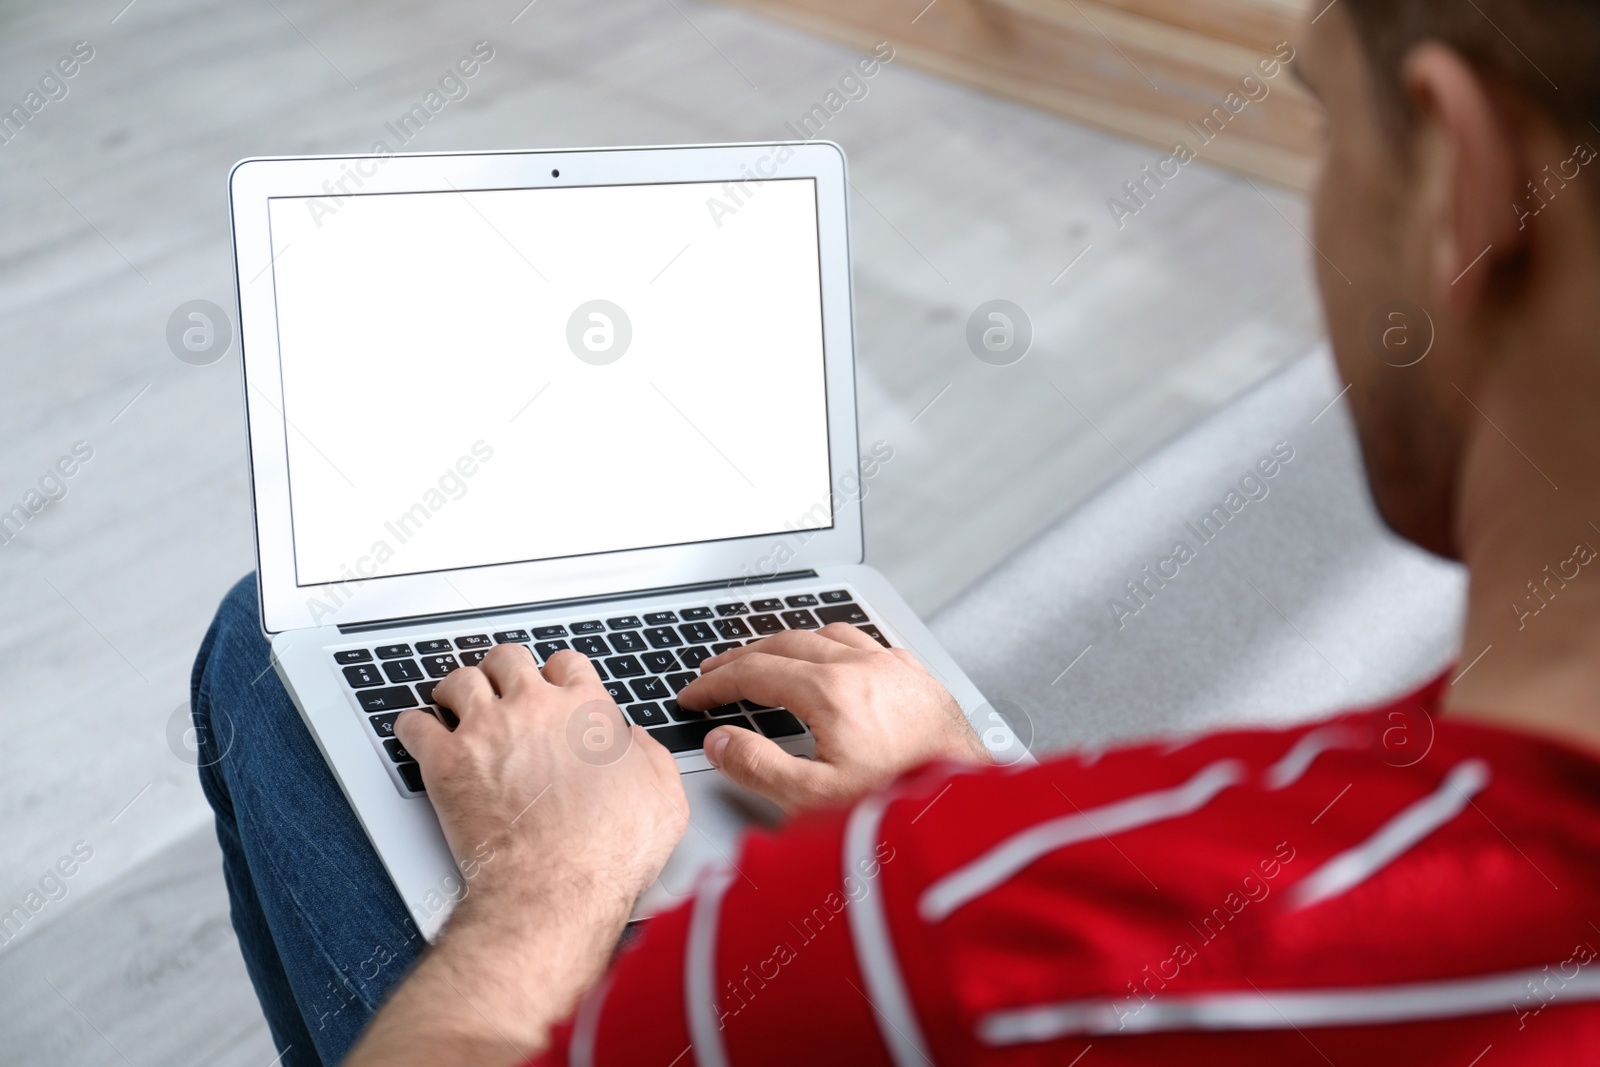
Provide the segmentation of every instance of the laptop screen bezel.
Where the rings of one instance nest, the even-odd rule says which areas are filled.
[[[262,629],[267,634],[326,625],[358,624],[752,578],[862,561],[863,554],[855,393],[852,295],[849,266],[847,182],[843,151],[830,142],[776,142],[703,146],[247,159],[234,166],[229,184]],[[701,182],[740,183],[751,178],[809,178],[815,180],[831,501],[815,502],[832,508],[832,528],[802,529],[715,541],[509,563],[301,586],[295,578],[286,437],[267,201],[277,197],[324,196],[341,187],[353,194]],[[796,528],[816,519],[796,514]]]

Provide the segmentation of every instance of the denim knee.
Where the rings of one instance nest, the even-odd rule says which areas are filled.
[[[232,742],[231,724],[214,721],[216,689],[231,672],[243,673],[254,680],[270,661],[270,647],[260,630],[255,575],[253,571],[239,580],[222,599],[199,649],[191,672],[190,709],[194,732],[195,750],[193,754],[203,785],[215,805],[218,799],[217,768]]]

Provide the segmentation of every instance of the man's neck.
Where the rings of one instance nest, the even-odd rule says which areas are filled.
[[[1594,280],[1567,277],[1554,287],[1540,315],[1522,319],[1536,324],[1526,331],[1506,331],[1519,342],[1518,351],[1475,389],[1459,484],[1457,534],[1461,557],[1469,571],[1468,610],[1458,674],[1443,703],[1450,713],[1557,738],[1600,755],[1600,355],[1583,286]]]

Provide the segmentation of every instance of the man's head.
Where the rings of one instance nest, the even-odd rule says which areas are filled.
[[[1313,227],[1318,279],[1337,362],[1346,381],[1375,501],[1386,521],[1402,535],[1435,552],[1455,557],[1460,551],[1462,481],[1468,458],[1512,407],[1521,425],[1558,376],[1569,389],[1600,389],[1600,343],[1591,342],[1584,362],[1573,360],[1574,345],[1550,344],[1600,298],[1600,151],[1600,2],[1575,0],[1338,0],[1314,20],[1296,68],[1325,105],[1328,124]]]

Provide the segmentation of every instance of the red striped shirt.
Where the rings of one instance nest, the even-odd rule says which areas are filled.
[[[618,1065],[867,1064],[1117,1064],[1536,1064],[1600,1060],[1600,761],[1554,742],[1439,716],[1443,679],[1390,705],[1288,729],[1211,733],[1182,745],[1143,744],[1097,754],[1069,754],[1026,769],[927,766],[847,810],[799,817],[777,834],[751,835],[730,868],[710,875],[691,902],[654,920],[563,1027],[542,1063]]]

